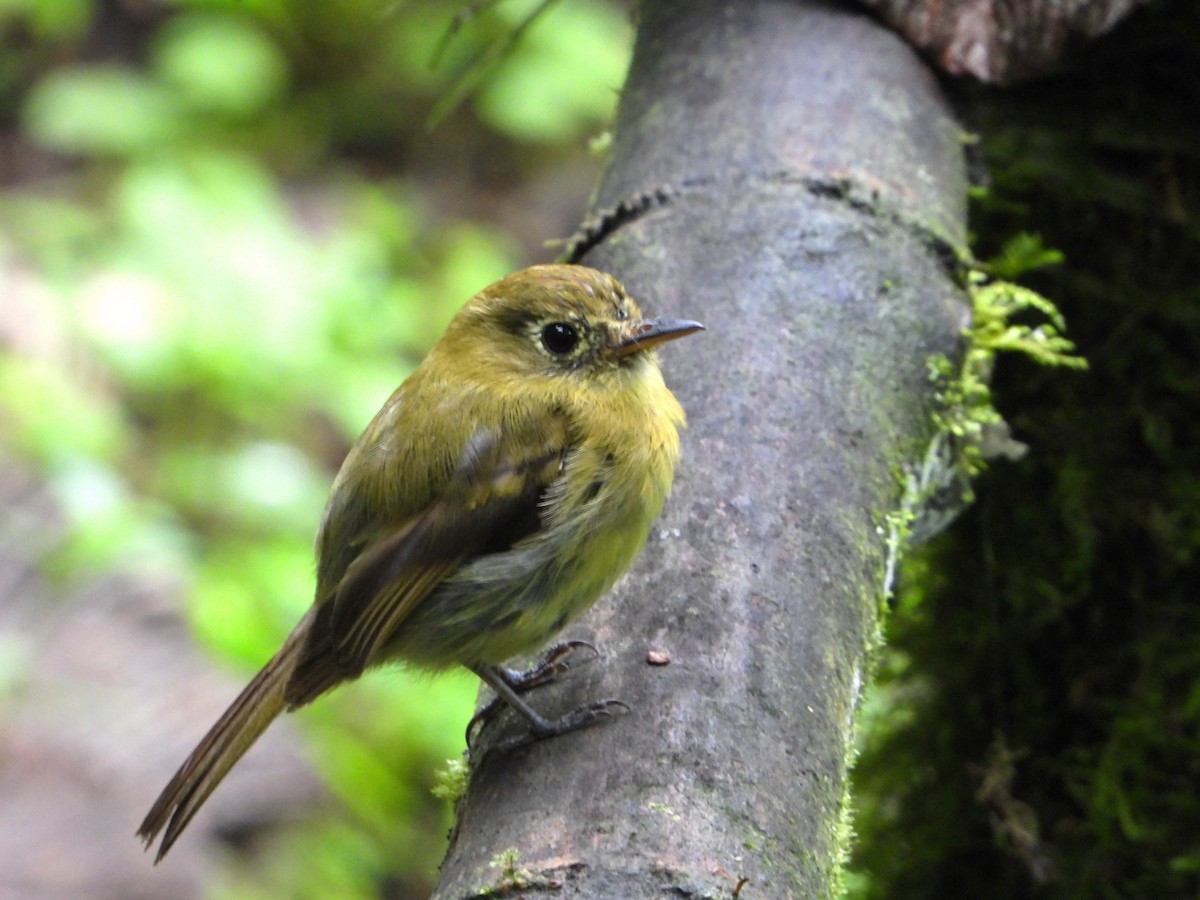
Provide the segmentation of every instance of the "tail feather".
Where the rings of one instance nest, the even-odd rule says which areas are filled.
[[[285,686],[293,668],[299,627],[275,657],[261,670],[208,732],[163,790],[136,832],[149,847],[161,831],[163,836],[155,860],[158,864],[196,813],[234,765],[285,707]]]

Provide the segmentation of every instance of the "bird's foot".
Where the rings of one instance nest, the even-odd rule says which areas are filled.
[[[621,700],[609,699],[596,701],[576,709],[554,720],[547,720],[539,716],[539,722],[530,721],[530,729],[506,739],[490,748],[496,752],[506,753],[527,746],[542,740],[601,724],[607,720],[630,712],[630,707]]]
[[[621,712],[629,712],[629,706],[616,699],[597,701],[579,708],[557,719],[547,719],[530,706],[521,694],[554,680],[557,676],[571,670],[566,658],[578,648],[587,648],[598,657],[595,647],[583,641],[567,641],[552,646],[530,670],[519,672],[499,666],[472,666],[473,671],[496,692],[496,697],[484,706],[468,723],[466,734],[468,750],[477,731],[493,718],[502,705],[510,706],[528,721],[530,729],[527,733],[505,741],[494,748],[507,751],[546,738],[560,735],[596,724]]]
[[[599,658],[599,652],[594,645],[582,640],[572,640],[557,643],[548,648],[529,670],[519,671],[503,667],[496,667],[505,681],[515,692],[522,693],[552,681],[571,670],[571,666],[567,659],[578,649],[585,648],[593,654],[593,659]]]
[[[521,671],[499,666],[485,667],[515,693],[520,694],[549,683],[570,671],[571,667],[567,660],[576,649],[585,648],[593,653],[595,658],[599,658],[599,652],[592,644],[578,639],[557,643],[548,648],[531,668]],[[481,727],[494,716],[505,703],[502,692],[498,690],[497,695],[476,713],[469,722],[466,729],[466,740],[469,747],[476,727]],[[483,680],[496,688],[491,679],[477,672]]]

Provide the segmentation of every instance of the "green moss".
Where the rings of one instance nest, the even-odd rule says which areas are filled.
[[[489,868],[498,870],[497,884],[479,888],[473,896],[479,898],[496,898],[519,893],[531,889],[548,888],[552,889],[557,885],[552,880],[536,874],[521,866],[521,854],[518,848],[510,847],[496,854],[488,863]]]
[[[653,801],[647,804],[647,808],[652,812],[664,815],[673,822],[677,822],[681,820],[681,816],[675,812],[672,808],[665,804]]]
[[[992,258],[971,286],[977,308],[967,351],[982,355],[938,372],[949,406],[943,444],[911,482],[914,498],[964,482],[938,476],[939,467],[973,470],[976,501],[949,532],[903,559],[874,693],[864,709],[865,749],[854,772],[860,841],[846,891],[855,898],[953,898],[1179,898],[1200,896],[1200,688],[1200,611],[1192,586],[1200,581],[1200,234],[1200,124],[1180,112],[1200,50],[1200,6],[1159,0],[1053,78],[1024,89],[975,95],[973,106],[992,178],[991,190],[975,192],[975,253]],[[1038,300],[998,284],[1018,278],[1063,311],[1090,370],[1083,376],[1039,364],[1074,351],[1045,338],[1062,338],[1061,319]],[[970,450],[996,421],[998,409],[1029,452],[1013,464],[989,464],[988,452]]]
[[[1030,289],[988,274],[1001,271],[1014,278],[1030,269],[1061,261],[1061,254],[1041,248],[1040,240],[1022,232],[1005,244],[1004,250],[990,265],[974,268],[967,277],[972,307],[972,325],[964,334],[966,347],[960,366],[941,356],[930,360],[930,376],[937,386],[939,408],[934,417],[938,433],[948,436],[956,452],[955,464],[970,477],[985,471],[988,458],[1022,453],[1008,437],[1007,425],[994,405],[990,384],[998,353],[1019,353],[1045,366],[1087,369],[1086,360],[1074,354],[1074,344],[1063,335],[1066,327],[1063,317],[1052,301]]]
[[[469,765],[463,757],[447,759],[444,766],[435,773],[431,794],[445,801],[453,808],[466,791],[469,778]]]

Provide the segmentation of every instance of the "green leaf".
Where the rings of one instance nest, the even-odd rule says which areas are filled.
[[[288,78],[286,59],[275,45],[247,20],[228,16],[194,14],[173,18],[160,32],[156,41],[155,65],[165,83],[173,87],[188,104],[199,109],[241,116],[246,116],[264,109],[282,94]]]
[[[162,145],[178,137],[185,125],[177,100],[170,92],[129,68],[114,66],[95,66],[68,69],[52,74],[32,90],[24,111],[24,124],[33,139],[47,148],[77,155],[131,156]]]

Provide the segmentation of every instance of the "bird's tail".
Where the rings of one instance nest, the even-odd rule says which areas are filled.
[[[163,790],[136,832],[149,847],[161,831],[163,837],[154,862],[161,860],[196,813],[234,765],[285,707],[284,691],[306,629],[303,621],[271,661],[259,672],[203,738]]]

